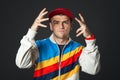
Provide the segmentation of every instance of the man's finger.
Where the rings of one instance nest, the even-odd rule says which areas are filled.
[[[83,34],[83,31],[79,32],[76,36],[77,37]]]
[[[79,15],[79,16],[82,22],[84,22],[84,19],[82,15],[81,14],[80,12]]]
[[[82,31],[82,28],[78,28],[76,31],[77,34],[79,32]]]
[[[74,19],[79,23],[80,27],[82,24],[82,22],[77,18]]]
[[[46,28],[48,26],[43,24],[38,24],[38,26]]]
[[[37,17],[39,19],[44,17],[48,12],[49,11],[46,11],[42,13]]]
[[[77,18],[74,19],[79,23],[80,23],[80,20]]]
[[[45,8],[38,14],[40,15],[47,9]]]
[[[47,14],[49,12],[47,11],[43,12],[40,16],[43,16]]]
[[[40,22],[43,22],[49,20],[49,18],[43,18],[45,19],[41,19]]]

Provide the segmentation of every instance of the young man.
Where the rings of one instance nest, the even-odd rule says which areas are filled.
[[[81,14],[79,14],[80,20],[79,18],[75,18],[75,20],[79,23],[80,27],[80,28],[77,29],[76,33],[77,33],[76,37],[83,35],[85,39],[86,45],[85,47],[80,43],[73,41],[70,37],[69,33],[72,27],[72,22],[74,19],[74,17],[71,11],[67,9],[63,8],[58,8],[53,10],[48,14],[48,18],[43,17],[49,12],[45,10],[47,9],[45,7],[40,13],[29,30],[28,30],[27,34],[23,37],[21,41],[21,45],[16,56],[16,65],[20,68],[29,68],[33,66],[34,65],[35,66],[34,75],[34,80],[79,80],[79,70],[86,72],[86,73],[94,75],[99,72],[100,68],[100,55],[98,50],[98,46],[95,43],[95,37],[89,30],[86,24],[85,23],[84,19]],[[37,30],[41,27],[48,27],[45,25],[41,23],[47,20],[51,21],[49,23],[51,31],[53,32],[50,37],[42,40],[36,40],[35,42],[35,37],[37,33]]]

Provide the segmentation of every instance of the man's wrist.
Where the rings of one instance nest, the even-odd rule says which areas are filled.
[[[38,26],[32,25],[31,29],[35,31],[37,31],[38,28],[36,27]]]
[[[26,35],[26,36],[31,39],[34,39],[37,33],[36,31],[30,28],[29,29]]]
[[[95,38],[94,34],[92,34],[88,37],[84,39],[87,40],[91,40],[95,39]]]

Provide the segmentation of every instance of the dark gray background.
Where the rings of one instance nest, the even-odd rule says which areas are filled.
[[[119,16],[118,16],[120,8],[118,3],[116,0],[112,1],[108,0],[62,0],[1,0],[0,5],[0,55],[0,69],[1,77],[0,75],[1,80],[32,80],[33,72],[33,68],[29,69],[20,69],[16,66],[15,61],[15,57],[18,49],[20,45],[19,41],[26,33],[31,26],[34,20],[42,9],[46,7],[48,11],[58,7],[64,7],[69,9],[74,12],[75,17],[78,17],[78,12],[82,13],[89,28],[95,35],[97,40],[97,45],[99,46],[99,50],[101,54],[101,71],[96,76],[92,76],[87,74],[83,72],[80,73],[81,77],[81,80],[119,80],[119,74],[120,62],[119,55],[120,57],[119,46],[119,26]],[[36,38],[38,39],[42,39],[49,36],[51,32],[50,33],[49,26],[46,30],[42,28],[40,29]],[[84,41],[82,36],[78,38],[75,37],[75,31],[78,27],[78,24],[75,22],[73,25],[74,27],[72,31],[71,37],[75,40],[84,44]],[[47,24],[49,23],[44,23]]]

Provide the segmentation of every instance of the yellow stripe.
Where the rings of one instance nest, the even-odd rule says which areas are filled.
[[[72,51],[67,53],[67,54],[62,55],[62,61],[66,60],[67,59],[76,54],[81,50],[83,49],[83,46],[81,46]]]
[[[37,64],[35,70],[38,70],[45,67],[49,66],[58,62],[59,58],[59,56],[57,56],[48,60],[43,61],[39,63],[38,62],[38,66]]]
[[[78,66],[80,65],[76,65],[76,67],[72,70],[60,76],[60,80],[66,80],[66,79],[71,77],[72,75],[77,73],[78,72],[80,67]],[[58,76],[52,79],[50,80],[58,80]]]
[[[56,57],[43,61],[37,64],[35,70],[38,70],[45,67],[49,66],[58,62],[59,58],[59,56],[56,56]],[[75,54],[81,50],[82,50],[83,46],[79,47],[74,50],[63,55],[62,56],[62,61],[66,60],[67,59]]]

